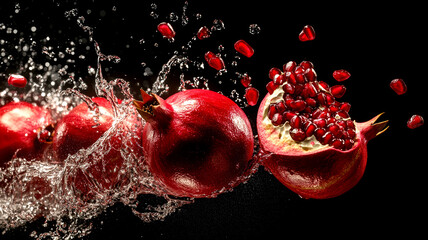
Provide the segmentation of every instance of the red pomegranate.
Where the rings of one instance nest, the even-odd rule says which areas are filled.
[[[5,163],[9,161],[15,156],[25,158],[28,160],[39,157],[41,156],[46,146],[45,141],[47,139],[40,138],[40,133],[44,132],[45,128],[51,124],[51,114],[45,109],[26,102],[10,102],[0,108],[0,167],[4,166]]]
[[[137,109],[147,123],[143,131],[143,146],[145,159],[151,172],[168,193],[176,196],[201,198],[206,197],[214,197],[224,191],[232,188],[241,183],[250,172],[253,149],[253,136],[251,126],[244,112],[230,99],[218,93],[207,90],[193,89],[174,94],[165,100],[154,94],[150,95],[141,90],[143,101],[134,100]]]
[[[267,154],[267,158],[262,164],[282,183],[287,187],[304,198],[324,199],[339,196],[353,187],[362,177],[366,166],[367,156],[367,142],[387,129],[387,121],[375,123],[380,115],[364,123],[357,123],[349,118],[350,103],[336,101],[344,94],[346,87],[339,85],[330,87],[327,83],[318,80],[312,63],[307,61],[297,64],[292,61],[284,65],[283,71],[276,68],[271,69],[270,74],[271,81],[267,86],[269,92],[260,105],[257,117],[257,127],[261,148]]]
[[[91,99],[98,107],[100,113],[97,122],[95,121],[96,115],[94,111],[91,111],[86,103],[82,103],[74,108],[57,123],[55,129],[52,144],[52,154],[55,161],[62,162],[70,155],[76,154],[81,149],[86,149],[90,147],[112,126],[114,119],[113,109],[110,102],[104,98],[97,97]],[[100,159],[96,158],[91,154],[79,164],[88,164],[87,167],[78,168],[76,172],[69,177],[69,183],[72,183],[77,194],[84,199],[92,199],[95,191],[105,191],[113,188],[125,180],[120,177],[119,173],[124,161],[120,152],[122,141],[121,137],[116,135],[105,142],[105,155]],[[135,131],[137,136],[141,136],[142,126],[141,121],[137,121],[137,115],[130,117],[130,120],[123,125],[124,129],[119,129],[122,131]],[[137,138],[134,142],[130,143],[133,152],[141,152],[138,148]]]

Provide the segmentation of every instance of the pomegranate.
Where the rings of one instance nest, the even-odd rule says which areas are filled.
[[[284,73],[277,69],[271,70],[276,75],[270,74],[273,81],[268,86],[272,92],[265,97],[260,105],[257,117],[257,127],[261,149],[269,155],[262,164],[282,183],[290,189],[304,198],[324,199],[339,196],[353,187],[361,178],[365,169],[367,158],[367,142],[379,134],[386,130],[387,121],[375,123],[380,115],[364,123],[357,123],[351,119],[348,113],[350,109],[350,103],[336,101],[336,97],[342,97],[344,87],[330,86],[326,83],[318,80],[312,63],[304,61],[298,65],[291,61],[284,65]]]
[[[29,160],[41,156],[47,144],[46,143],[47,139],[41,138],[39,133],[44,132],[46,127],[51,124],[51,115],[47,110],[41,107],[35,106],[27,102],[10,102],[0,108],[0,167],[4,166],[5,163],[9,161],[15,156],[25,158]]]
[[[150,95],[141,90],[143,101],[134,100],[134,104],[141,115],[147,122],[143,131],[143,146],[145,159],[152,174],[164,188],[168,194],[184,197],[214,197],[224,191],[232,188],[245,180],[245,176],[249,174],[253,150],[253,136],[251,126],[244,112],[230,99],[218,93],[207,90],[193,89],[174,94],[165,100],[154,94]]]
[[[99,112],[98,122],[95,122],[95,112],[90,110],[86,103],[82,103],[73,109],[59,121],[56,125],[52,143],[52,153],[54,161],[61,162],[65,160],[68,156],[77,153],[80,149],[84,149],[88,148],[92,145],[111,127],[114,120],[113,110],[110,102],[104,98],[96,97],[91,100],[98,106]],[[120,150],[122,140],[115,136],[108,139],[105,144],[107,151],[101,160],[97,159],[91,154],[85,159],[85,163],[89,163],[89,168],[81,168],[72,176],[68,179],[69,183],[73,183],[76,194],[86,200],[93,198],[93,190],[96,189],[103,192],[111,189],[116,185],[122,183],[123,179],[120,178],[119,172],[123,164],[124,160],[121,155]],[[135,116],[131,121],[126,123],[125,126],[136,131],[138,136],[141,136],[142,126]],[[137,149],[138,143],[130,143],[134,147],[133,152],[141,152]]]

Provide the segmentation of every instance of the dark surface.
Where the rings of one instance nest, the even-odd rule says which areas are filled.
[[[92,18],[88,16],[86,23],[95,27],[95,38],[105,53],[119,55],[122,59],[121,63],[113,66],[107,76],[119,76],[131,81],[140,81],[143,71],[140,62],[147,61],[155,74],[171,55],[172,49],[190,40],[193,31],[203,25],[211,25],[213,18],[222,19],[227,29],[203,45],[194,44],[193,54],[201,54],[222,44],[231,52],[233,44],[238,39],[245,39],[255,48],[255,55],[250,59],[242,58],[240,68],[242,72],[247,72],[253,77],[253,85],[258,88],[262,96],[266,94],[267,73],[272,66],[278,67],[290,60],[300,61],[308,60],[313,62],[319,78],[333,85],[332,72],[337,69],[347,69],[353,76],[343,83],[348,89],[342,100],[350,102],[352,106],[350,114],[356,121],[366,121],[381,112],[386,112],[380,120],[390,119],[390,129],[368,144],[368,164],[364,177],[352,190],[337,198],[325,200],[303,200],[287,189],[261,167],[247,183],[239,186],[232,192],[223,194],[213,199],[198,199],[192,204],[185,206],[162,221],[145,223],[133,215],[129,208],[118,205],[113,207],[94,221],[94,230],[84,239],[118,239],[125,235],[130,239],[248,239],[255,236],[265,239],[314,236],[346,238],[359,235],[394,236],[401,234],[410,238],[424,233],[424,218],[427,213],[426,201],[423,196],[425,189],[426,162],[425,149],[426,126],[413,130],[406,128],[406,121],[414,114],[419,114],[427,118],[426,91],[427,46],[424,33],[422,6],[385,5],[314,5],[306,2],[270,1],[189,1],[188,15],[194,27],[176,27],[176,42],[170,45],[156,36],[155,28],[158,22],[165,21],[168,14],[173,11],[181,15],[183,2],[156,1],[160,18],[155,20],[149,16],[151,1],[143,1],[137,6],[129,1],[95,1],[95,3],[46,1],[46,5],[31,3],[21,3],[20,18],[14,20],[16,25],[27,24],[29,20],[34,19],[39,32],[51,36],[51,41],[68,41],[70,36],[86,36],[72,21],[65,19],[63,12],[75,7],[81,10],[92,9]],[[165,54],[154,60],[137,45],[141,37],[153,42],[158,41]],[[39,226],[39,222],[0,235],[0,239],[22,239]],[[308,24],[313,25],[317,35],[314,41],[301,43],[297,37],[303,26]],[[399,97],[389,87],[389,82],[395,78],[403,78],[408,87],[408,93]],[[13,3],[0,6],[2,22],[13,12]],[[254,23],[260,24],[261,34],[254,36],[248,34],[248,25]],[[254,125],[258,106],[245,109]],[[95,54],[87,55],[87,61],[94,65]],[[203,18],[198,21],[193,20],[196,13],[201,13]],[[58,28],[68,29],[65,34],[56,34]],[[101,18],[95,17],[102,9],[107,13]],[[238,84],[233,87],[242,92],[244,88]],[[214,90],[225,90],[223,86],[213,86]],[[111,6],[116,6],[117,10],[113,12]],[[208,74],[214,75],[211,70],[207,70]],[[125,48],[126,43],[132,47]]]

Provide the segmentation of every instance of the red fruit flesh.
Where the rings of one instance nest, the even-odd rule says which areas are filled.
[[[147,123],[143,131],[143,143],[144,155],[150,170],[154,176],[170,195],[186,197],[214,197],[225,190],[230,189],[242,182],[244,177],[248,173],[253,151],[253,136],[251,126],[244,112],[230,99],[213,91],[194,89],[177,93],[164,100],[156,95],[149,95],[142,90],[143,101],[134,100],[137,109]]]
[[[307,92],[309,88],[305,87],[309,80],[304,84],[294,83],[288,78],[283,86],[276,88],[272,94],[267,94],[260,105],[257,118],[257,127],[261,148],[269,155],[263,164],[277,179],[290,189],[304,198],[315,198],[320,199],[338,196],[352,188],[362,177],[367,162],[367,142],[385,130],[387,122],[375,123],[379,115],[366,123],[357,123],[351,120],[348,114],[350,104],[336,101],[335,96],[342,96],[344,90],[335,87],[329,88],[325,82],[311,81],[316,91],[316,97],[311,97],[314,93]],[[286,120],[279,124],[273,116],[281,112]],[[287,108],[280,111],[276,106],[280,101],[285,101]],[[287,90],[286,84],[294,86],[296,90],[292,95]],[[295,106],[297,101],[306,103],[306,108]],[[298,66],[290,71],[299,70]],[[291,75],[287,72],[280,74]]]
[[[100,115],[95,123],[95,112],[90,110],[86,103],[82,103],[74,108],[57,123],[56,126],[51,149],[54,161],[62,162],[70,155],[76,154],[81,149],[86,149],[90,147],[112,126],[114,119],[113,109],[110,103],[104,98],[96,97],[91,100],[98,106]],[[90,155],[80,164],[89,163],[89,167],[80,169],[72,176],[68,179],[69,183],[73,183],[77,194],[84,199],[90,199],[94,196],[92,190],[96,189],[93,185],[97,185],[97,190],[102,191],[111,189],[123,180],[119,176],[119,171],[123,164],[123,159],[120,152],[121,140],[117,137],[112,137],[105,142],[107,151],[101,160],[97,159]],[[141,123],[136,119],[125,123],[125,125],[132,125],[132,129],[136,130],[139,137],[142,130]],[[86,176],[92,176],[91,180]],[[139,152],[136,148],[134,152]],[[136,128],[134,124],[138,124]]]
[[[9,161],[15,156],[25,158],[28,160],[39,157],[41,156],[46,146],[45,142],[39,141],[38,134],[41,131],[47,126],[51,124],[51,115],[45,108],[38,107],[26,102],[12,102],[5,105],[0,108],[0,167],[4,166],[5,163]]]

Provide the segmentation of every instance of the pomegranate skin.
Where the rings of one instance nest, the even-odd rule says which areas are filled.
[[[89,109],[87,104],[83,103],[72,109],[69,113],[59,120],[56,126],[51,149],[54,161],[62,162],[70,155],[75,154],[81,149],[85,149],[91,146],[112,126],[114,119],[113,109],[109,101],[105,98],[97,97],[91,100],[99,106],[100,114],[98,126],[94,127],[96,124],[93,118],[94,114]],[[94,190],[102,192],[112,189],[118,184],[120,184],[126,179],[121,179],[119,172],[124,162],[120,152],[121,140],[119,137],[113,136],[105,143],[112,147],[105,148],[110,151],[100,160],[94,159],[93,155],[89,154],[82,164],[89,163],[89,167],[85,168],[77,168],[75,172],[68,177],[68,183],[74,185],[74,189],[77,195],[84,200],[89,200],[94,198]],[[141,122],[136,118],[125,125],[137,132],[137,136],[141,136],[142,127]],[[131,143],[133,148],[133,152],[141,152],[141,150],[137,149],[138,143]],[[134,124],[139,124],[136,128]]]
[[[28,160],[35,158],[41,157],[47,144],[43,143],[38,140],[38,132],[51,123],[51,115],[47,110],[41,107],[35,106],[27,102],[12,102],[5,105],[0,108],[0,167],[3,167],[5,163],[11,160],[15,154],[18,157],[26,158]]]
[[[250,123],[244,112],[230,99],[218,93],[207,90],[194,89],[177,93],[164,100],[156,95],[150,96],[142,91],[143,102],[134,101],[142,116],[146,119],[147,123],[143,131],[143,143],[144,155],[151,172],[168,193],[176,196],[200,198],[205,197],[214,197],[221,193],[234,187],[245,180],[244,176],[249,173],[253,151],[253,135]],[[152,98],[156,98],[159,105],[153,107],[153,115],[148,114],[141,110],[142,105]]]
[[[285,186],[303,198],[308,199],[324,199],[336,197],[348,191],[358,183],[364,174],[367,162],[367,145],[368,141],[386,130],[387,121],[375,123],[381,114],[366,122],[362,123],[356,123],[357,134],[355,143],[351,149],[344,151],[336,149],[332,147],[322,148],[317,150],[305,152],[290,148],[285,147],[276,143],[271,135],[273,129],[269,130],[263,122],[263,113],[269,94],[263,100],[258,111],[257,122],[257,127],[261,148],[266,155],[265,159],[262,163],[265,168],[270,172]]]

